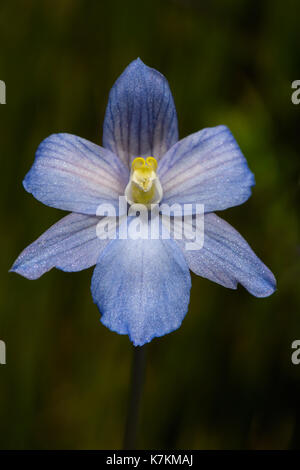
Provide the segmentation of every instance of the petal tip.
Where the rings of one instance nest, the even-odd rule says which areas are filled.
[[[273,275],[273,279],[268,280],[265,287],[262,291],[257,294],[253,294],[257,297],[260,298],[265,298],[269,297],[277,291],[277,285],[275,277]]]
[[[26,272],[26,268],[22,269],[22,267],[21,263],[18,263],[18,264],[15,262],[8,272],[11,273],[15,273],[27,279],[32,280],[36,280],[36,279],[41,276],[35,276],[31,273],[30,272]]]
[[[148,66],[139,58],[141,57],[137,57],[137,58],[130,62],[125,68],[123,73],[125,72],[132,71],[130,70],[135,71],[139,68],[142,69],[148,68]]]
[[[137,57],[135,61],[132,62],[135,62],[137,64],[144,65],[145,66],[144,62],[142,61],[140,57]]]

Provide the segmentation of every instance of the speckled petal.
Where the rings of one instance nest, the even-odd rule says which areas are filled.
[[[186,204],[204,204],[205,212],[220,210],[241,204],[251,196],[251,187],[255,184],[253,175],[249,169],[245,158],[230,131],[226,126],[216,126],[218,127],[204,129],[181,140],[172,147],[161,160],[157,172],[163,188],[164,194],[163,203],[171,205],[175,203]]]
[[[176,241],[181,248],[188,263],[190,269],[196,274],[211,280],[228,288],[236,289],[238,283],[242,284],[251,294],[257,297],[266,297],[272,294],[276,289],[276,281],[274,276],[271,272],[254,253],[248,244],[243,238],[233,227],[213,213],[204,215],[204,244],[201,249],[193,251],[187,251],[185,248],[185,239]],[[189,229],[195,231],[195,217]],[[179,224],[179,218],[174,218],[174,225]]]
[[[125,240],[114,240],[102,253],[93,274],[91,289],[93,298],[102,315],[101,320],[104,325],[116,333],[128,335],[135,346],[140,346],[150,341],[155,337],[162,336],[179,328],[188,308],[191,281],[188,266],[180,249],[173,240],[129,239]]]
[[[81,214],[71,213],[55,224],[21,253],[10,270],[30,279],[37,279],[46,272],[55,267],[64,271],[79,271],[95,265],[101,252],[111,240],[107,239],[101,240],[97,237],[96,228],[101,218]]]
[[[69,211],[95,215],[99,204],[110,202],[118,209],[118,195],[123,195],[129,176],[129,172],[116,155],[105,149],[82,138],[68,134],[53,134],[44,140],[38,148],[33,166],[25,178],[23,183],[26,191],[33,194],[35,198],[49,206]]]
[[[139,156],[143,157],[152,156],[159,160],[165,153],[178,139],[178,129],[176,111],[172,95],[167,81],[161,73],[145,65],[141,60],[137,59],[129,65],[115,83],[110,92],[103,129],[103,146],[118,155],[127,166],[134,158]]]

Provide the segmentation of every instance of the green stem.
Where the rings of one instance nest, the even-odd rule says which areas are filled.
[[[131,382],[128,405],[127,415],[124,439],[124,450],[132,450],[136,448],[136,442],[138,431],[139,412],[145,373],[146,345],[134,348],[132,369],[131,376]]]

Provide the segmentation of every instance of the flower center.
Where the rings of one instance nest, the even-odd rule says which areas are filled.
[[[145,159],[141,157],[135,158],[132,163],[132,167],[129,182],[125,190],[125,196],[129,204],[139,203],[141,204],[148,205],[157,203],[161,201],[163,193],[161,185],[158,177],[156,171],[158,165],[157,160],[153,157],[150,156]]]

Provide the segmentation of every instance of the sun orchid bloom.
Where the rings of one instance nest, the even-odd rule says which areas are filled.
[[[176,109],[167,80],[158,72],[137,59],[128,66],[111,89],[105,116],[102,147],[74,135],[63,133],[50,135],[38,147],[34,163],[23,183],[27,192],[46,205],[71,212],[60,220],[21,253],[11,270],[29,279],[36,279],[54,267],[69,272],[79,271],[95,265],[91,286],[92,296],[100,311],[102,323],[113,331],[129,336],[134,345],[139,346],[179,328],[188,310],[191,283],[190,270],[227,288],[236,289],[239,282],[255,297],[271,296],[276,287],[276,281],[270,270],[264,265],[237,231],[213,212],[243,204],[250,196],[254,178],[240,149],[229,129],[225,126],[206,128],[179,141]],[[185,239],[166,238],[160,235],[157,239],[102,239],[97,236],[97,225],[103,218],[96,213],[99,205],[109,203],[119,212],[119,197],[125,197],[129,206],[138,203],[146,206],[167,204],[182,207],[187,204],[204,204],[204,245],[198,250],[186,250]],[[189,229],[194,232],[197,209],[193,209]],[[181,219],[174,214],[171,225],[174,232]],[[129,225],[135,220],[131,216]]]

